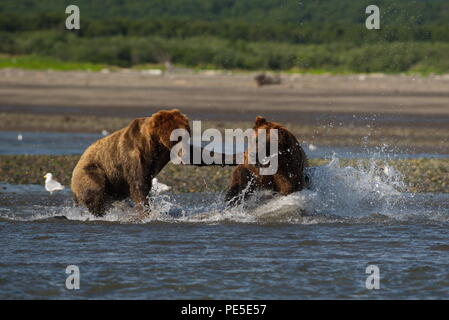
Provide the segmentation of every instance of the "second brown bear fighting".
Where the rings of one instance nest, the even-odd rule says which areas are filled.
[[[278,123],[266,121],[264,117],[257,117],[253,129],[256,136],[259,130],[267,130],[267,146],[270,142],[269,129],[278,129],[278,167],[276,173],[269,175],[260,175],[260,164],[248,164],[248,151],[245,152],[245,163],[239,165],[233,170],[231,179],[230,188],[227,193],[225,199],[229,205],[235,205],[240,203],[247,198],[257,189],[262,189],[274,191],[284,195],[299,191],[307,187],[304,169],[307,165],[307,158],[302,148],[294,135],[284,127]]]

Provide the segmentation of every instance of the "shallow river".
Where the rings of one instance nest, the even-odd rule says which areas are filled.
[[[401,175],[389,167],[364,170],[341,166],[335,157],[329,165],[317,168],[312,175],[312,189],[283,197],[271,197],[267,194],[259,194],[241,207],[226,210],[220,193],[156,194],[151,216],[142,223],[136,223],[134,211],[129,203],[118,203],[104,218],[94,219],[83,209],[73,207],[69,190],[49,196],[41,186],[0,185],[0,298],[88,298],[201,299],[206,298],[235,299],[398,298],[449,298],[449,194],[419,194],[401,193],[402,184]],[[80,290],[68,290],[65,286],[67,265],[77,265],[80,271]],[[368,290],[365,285],[368,265],[378,266],[380,276],[380,289]]]
[[[28,154],[39,155],[73,155],[80,154],[91,144],[104,136],[102,134],[82,133],[46,132],[28,132],[6,131],[0,131],[0,155]],[[399,150],[391,146],[373,147],[369,148],[356,146],[352,147],[320,146],[310,145],[304,142],[303,146],[309,158],[329,158],[335,155],[341,158],[389,158],[393,159],[398,158],[449,158],[449,154],[433,153],[425,153],[415,150]],[[243,152],[245,148],[243,145],[236,145],[236,152]],[[203,142],[203,146],[208,145],[211,149],[214,145],[213,143]],[[223,148],[225,153],[233,153],[232,149]]]

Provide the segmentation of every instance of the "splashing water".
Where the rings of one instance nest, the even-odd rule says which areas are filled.
[[[412,216],[421,218],[425,217],[434,220],[448,221],[449,209],[449,196],[440,194],[416,194],[400,192],[406,188],[401,173],[386,163],[380,164],[371,159],[369,166],[341,167],[339,159],[334,155],[327,165],[307,169],[312,181],[310,189],[284,196],[274,195],[266,191],[260,191],[241,205],[233,208],[227,208],[222,193],[157,194],[152,202],[151,213],[143,222],[171,222],[212,223],[224,222],[241,223],[300,223],[304,224],[317,223],[350,222],[391,219],[398,220],[408,219]],[[117,203],[104,217],[93,217],[85,209],[72,207],[67,191],[62,204],[49,205],[40,198],[43,204],[34,204],[30,208],[27,204],[1,209],[0,218],[19,220],[39,220],[63,216],[70,220],[134,223],[138,221],[136,212],[128,202]],[[17,185],[14,190],[18,192]],[[29,189],[25,193],[29,193]]]
[[[404,188],[401,174],[391,167],[386,164],[383,168],[383,174],[379,174],[379,169],[372,160],[368,169],[348,167],[341,167],[338,158],[333,157],[329,164],[325,166],[315,168],[311,178],[312,183],[311,188],[312,191],[305,203],[305,209],[309,211],[314,211],[318,213],[329,213],[343,215],[363,214],[368,209],[382,209],[389,204],[391,197],[399,195],[399,190]]]

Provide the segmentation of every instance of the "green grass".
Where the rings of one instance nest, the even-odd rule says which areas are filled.
[[[177,66],[185,66],[196,71],[212,69],[241,70],[255,71],[268,70],[318,74],[327,73],[347,74],[354,73],[402,73],[407,72],[427,74],[432,73],[449,73],[449,42],[420,42],[416,41],[371,43],[362,44],[338,42],[322,44],[295,44],[276,42],[261,42],[231,41],[213,37],[167,38],[152,36],[110,36],[89,38],[51,30],[45,31],[10,33],[1,33],[0,52],[7,54],[0,62],[0,67],[13,67],[33,69],[78,70],[100,70],[106,66],[110,66],[142,69],[154,66],[161,67],[166,60]]]
[[[100,63],[69,61],[63,61],[57,58],[35,54],[29,55],[16,55],[0,54],[0,69],[5,68],[10,68],[30,70],[42,70],[69,71],[73,70],[98,72],[104,69],[108,69],[112,71],[119,70],[121,67]],[[319,68],[306,68],[294,67],[289,69],[279,70],[273,70],[276,72],[281,72],[287,74],[306,74],[321,75],[325,74],[340,75],[347,75],[361,73],[370,73],[365,71],[356,71],[344,66],[335,66],[337,67]],[[434,74],[443,74],[447,73],[447,66],[442,67],[423,63],[419,63],[405,71],[383,71],[383,73],[390,74],[402,74],[428,76]],[[193,66],[180,63],[181,64],[173,64],[174,67],[185,68],[189,68],[195,72],[199,72],[207,70],[227,70],[221,66],[210,64],[204,64]],[[159,69],[165,72],[166,66],[161,63],[145,63],[131,66],[132,70],[140,71],[148,69]],[[258,70],[252,70],[237,68],[226,69],[235,73],[243,73],[254,72]]]
[[[50,70],[63,71],[74,70],[95,71],[99,71],[107,67],[107,65],[84,62],[66,62],[55,58],[42,56],[32,55],[18,56],[0,55],[0,68],[12,68],[34,70]]]
[[[114,70],[118,70],[119,67],[104,64],[100,64],[85,62],[72,62],[62,61],[56,58],[34,55],[15,56],[0,54],[0,69],[5,68],[10,68],[30,70],[44,70],[67,71],[73,70],[88,71],[100,71],[104,69]],[[332,71],[319,69],[303,70],[304,69],[293,68],[293,69],[282,71],[283,73],[290,74],[314,74],[318,75],[323,74],[351,74],[349,70]],[[163,64],[152,63],[133,65],[131,70],[141,71],[151,69],[158,69],[165,71],[167,67]],[[209,70],[217,70],[217,66],[211,65],[204,65],[192,68],[193,71],[198,72]],[[238,73],[243,73],[254,72],[254,70],[234,69],[230,71]],[[173,67],[186,68],[191,68],[191,67],[181,64],[177,64]]]

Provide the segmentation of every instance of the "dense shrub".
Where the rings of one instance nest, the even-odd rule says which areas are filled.
[[[191,67],[206,66],[228,69],[260,69],[283,70],[295,68],[306,70],[320,69],[331,71],[372,72],[401,72],[414,70],[418,71],[449,72],[449,43],[417,42],[386,42],[358,45],[350,43],[337,43],[304,45],[272,42],[257,42],[233,41],[210,37],[195,37],[183,39],[151,37],[117,36],[87,38],[71,33],[62,33],[55,31],[42,31],[15,34],[1,33],[3,41],[0,42],[0,52],[12,54],[35,54],[57,58],[63,61],[92,62],[126,67],[148,63],[161,63],[166,61]]]
[[[0,5],[0,53],[43,56],[66,61],[99,63],[127,67],[140,64],[170,61],[191,67],[210,67],[230,69],[263,69],[282,70],[291,69],[366,72],[401,72],[410,70],[428,72],[449,72],[449,15],[447,0],[377,0],[377,4],[381,9],[381,30],[366,30],[364,22],[366,17],[365,8],[373,1],[367,0],[318,1],[314,0],[188,0],[108,0],[106,6],[103,1],[81,0],[1,0]],[[78,4],[81,11],[81,30],[67,31],[64,26],[65,8],[69,4]]]

